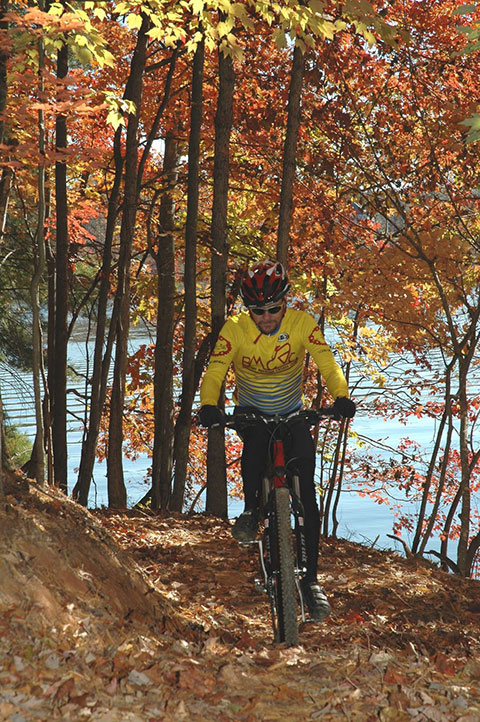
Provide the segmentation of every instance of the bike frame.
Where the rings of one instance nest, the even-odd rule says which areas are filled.
[[[298,495],[294,506],[294,493],[288,481],[283,440],[273,437],[271,448],[271,471],[265,476],[263,485],[264,505],[264,519],[263,540],[258,540],[260,564],[263,574],[263,587],[269,596],[272,624],[275,641],[293,645],[298,643],[298,623],[296,605],[292,600],[296,595],[300,600],[303,620],[305,618],[304,607],[300,584],[300,579],[306,569],[306,554],[304,559],[299,559],[299,550],[305,550],[305,542],[303,528],[303,514],[297,514],[302,506]],[[286,543],[286,548],[281,552],[279,537],[281,533],[279,529],[280,503],[288,509],[282,513],[288,515],[288,530],[290,538]],[[292,548],[292,530],[295,530],[296,542]],[[292,513],[295,521],[292,529]],[[286,562],[281,555],[288,557]],[[287,568],[281,568],[283,563]]]

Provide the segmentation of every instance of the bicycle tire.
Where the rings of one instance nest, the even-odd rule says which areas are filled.
[[[278,573],[276,580],[275,588],[278,636],[278,641],[284,642],[290,647],[298,644],[299,635],[298,630],[298,621],[293,544],[290,516],[290,497],[288,488],[283,487],[274,489],[275,507],[276,543],[278,552]]]

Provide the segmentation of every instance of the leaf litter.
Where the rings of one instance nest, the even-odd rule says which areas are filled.
[[[50,487],[45,489],[14,475],[5,480],[6,494],[0,506],[0,720],[94,720],[102,722],[192,720],[224,721],[337,720],[396,722],[472,722],[480,720],[479,582],[449,575],[428,562],[404,559],[392,552],[382,552],[343,540],[322,541],[320,553],[320,578],[332,602],[333,612],[327,623],[302,625],[299,646],[290,648],[273,643],[267,598],[253,584],[258,572],[255,552],[238,546],[230,534],[230,522],[206,516],[151,515],[138,511],[85,510]]]

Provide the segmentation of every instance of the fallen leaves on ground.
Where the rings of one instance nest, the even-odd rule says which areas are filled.
[[[287,648],[272,642],[267,598],[253,583],[258,573],[255,550],[241,547],[230,537],[230,523],[206,516],[150,515],[140,512],[86,511],[51,488],[42,491],[28,481],[11,477],[0,510],[0,719],[15,722],[50,719],[99,721],[162,720],[254,721],[346,720],[370,722],[476,721],[480,720],[479,605],[479,583],[448,575],[426,562],[406,560],[391,552],[381,552],[342,540],[321,543],[321,579],[334,609],[331,619],[322,624],[303,624],[299,647]]]

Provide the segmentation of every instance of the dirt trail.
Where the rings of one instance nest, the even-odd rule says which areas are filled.
[[[6,498],[0,503],[0,719],[15,722],[50,719],[115,721],[146,720],[236,720],[247,722],[277,720],[434,721],[478,722],[480,718],[480,665],[479,658],[480,584],[448,575],[428,564],[408,562],[392,553],[379,552],[345,541],[325,542],[321,550],[322,581],[335,609],[329,622],[302,628],[300,646],[288,649],[272,643],[266,597],[255,589],[256,561],[254,553],[238,546],[230,536],[230,524],[202,516],[188,518],[178,515],[150,517],[139,513],[87,512],[53,490],[42,491],[27,481],[12,477],[7,483]]]

